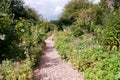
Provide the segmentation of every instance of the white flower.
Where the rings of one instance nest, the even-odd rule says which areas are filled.
[[[5,34],[1,35],[0,33],[0,38],[1,40],[5,40]]]

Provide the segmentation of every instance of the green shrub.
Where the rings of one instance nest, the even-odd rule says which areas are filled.
[[[77,37],[81,36],[83,33],[81,26],[79,26],[73,25],[71,29],[74,36]]]
[[[120,47],[120,19],[119,21],[120,17],[120,10],[119,10],[114,12],[107,14],[109,15],[106,15],[104,26],[104,33],[102,34],[103,38],[102,37],[103,42],[102,40],[103,44],[103,45],[111,47],[109,48],[110,52],[114,46],[117,48],[118,51]]]

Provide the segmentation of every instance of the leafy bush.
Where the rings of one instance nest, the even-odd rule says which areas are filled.
[[[107,15],[106,16],[104,26],[104,32],[102,36],[103,36],[102,40],[103,38],[103,43],[105,46],[109,46],[110,47],[109,50],[113,50],[112,49],[114,46],[118,48],[116,49],[119,50],[120,46],[120,19],[119,21],[120,17],[120,10],[116,11]]]
[[[52,29],[50,23],[44,20],[32,9],[24,6],[24,4],[23,0],[1,0],[0,5],[0,80],[31,80],[32,76],[32,66],[36,63],[38,58],[42,53],[42,49],[44,48],[45,44],[45,42],[44,41],[47,36],[47,34],[46,33],[50,31],[49,28]]]
[[[76,21],[77,22],[73,22],[75,23],[73,24],[71,29],[73,33],[73,35],[77,36],[76,37],[80,36],[84,33],[88,32],[89,33],[94,31],[94,22],[92,21],[93,15],[93,11],[90,7],[90,9],[81,9],[80,12],[81,12],[78,17]]]
[[[83,33],[81,26],[82,25],[79,25],[75,26],[77,25],[73,25],[71,29],[72,32],[74,36],[78,37],[82,35]]]
[[[30,23],[26,20],[22,19],[18,21],[14,29],[15,36],[16,35],[18,36],[17,41],[18,41],[16,46],[20,49],[18,53],[16,51],[17,55],[14,54],[16,53],[13,53],[9,55],[8,53],[9,53],[8,51],[6,55],[4,52],[3,54],[5,55],[4,58],[11,59],[14,61],[6,60],[8,61],[2,61],[2,63],[0,65],[0,76],[5,80],[5,79],[16,80],[22,80],[31,79],[32,77],[32,68],[33,64],[34,66],[37,61],[38,57],[42,54],[42,50],[45,45],[44,40],[46,37],[45,33],[40,31],[42,31],[42,30],[40,26],[41,25],[31,26]],[[16,61],[16,60],[20,60],[21,61]],[[9,56],[13,56],[12,58]],[[9,50],[12,52],[14,51]],[[17,67],[14,67],[15,66]]]

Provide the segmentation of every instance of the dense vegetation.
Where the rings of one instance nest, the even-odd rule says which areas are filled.
[[[35,10],[24,5],[24,1],[20,0],[0,0],[0,80],[31,80],[32,78],[32,67],[36,62],[38,58],[42,53],[42,49],[43,49],[45,45],[44,40],[48,35],[48,31],[54,30],[54,26],[56,26],[56,37],[55,39],[56,45],[55,45],[60,54],[62,58],[70,61],[81,71],[82,71],[84,76],[86,80],[119,80],[120,78],[120,58],[119,60],[120,54],[120,1],[118,0],[103,0],[98,4],[92,4],[94,3],[87,1],[89,0],[72,0],[67,4],[66,5],[64,10],[59,19],[54,21],[49,22],[43,19],[41,15],[37,14]],[[64,31],[59,31],[62,30]]]
[[[0,0],[0,80],[21,80],[32,79],[32,67],[35,63],[42,52],[42,50],[44,46],[45,45],[44,40],[47,36],[47,34],[52,28],[51,29],[52,24],[51,24],[47,21],[46,21],[38,14],[33,9],[26,6],[25,6],[23,1],[21,0]]]
[[[102,1],[98,4],[92,4],[94,3],[87,1],[89,0],[71,0],[65,7],[64,11],[61,15],[59,19],[59,20],[53,22],[60,27],[57,29],[61,30],[65,30],[64,31],[56,32],[56,36],[55,40],[56,44],[56,47],[60,54],[62,58],[70,61],[81,71],[82,71],[84,76],[86,80],[119,80],[120,78],[120,61],[119,56],[120,58],[120,2],[117,0],[100,0]]]
[[[67,32],[59,32],[55,35],[57,36],[55,39],[56,44],[56,48],[59,52],[59,53],[63,59],[65,59],[73,63],[73,65],[77,67],[80,71],[82,71],[84,76],[86,80],[118,80],[120,77],[120,59],[119,60],[120,55],[120,51],[118,51],[114,50],[109,53],[108,51],[103,48],[105,47],[101,45],[96,43],[95,41],[95,37],[91,34],[85,34],[80,37],[80,38],[72,36],[71,37],[72,33],[69,31],[65,31]]]

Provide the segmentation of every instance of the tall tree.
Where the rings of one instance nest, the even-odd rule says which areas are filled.
[[[65,6],[64,11],[61,15],[60,17],[60,21],[65,25],[70,25],[74,23],[77,19],[77,18],[80,13],[81,8],[82,9],[85,9],[90,8],[88,7],[92,5],[88,3],[90,2],[87,0],[72,0]]]
[[[24,7],[24,3],[23,0],[11,0],[11,4],[10,7],[12,16],[13,14],[15,19],[19,19],[19,17],[25,17],[26,13],[26,11]]]

